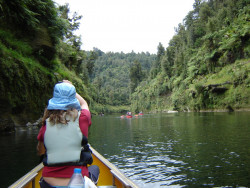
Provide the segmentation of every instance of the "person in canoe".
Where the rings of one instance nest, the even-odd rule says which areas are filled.
[[[60,187],[67,186],[75,168],[81,168],[83,176],[88,176],[96,185],[99,177],[99,167],[95,165],[87,167],[87,165],[92,163],[93,160],[91,154],[88,144],[88,130],[91,124],[91,116],[87,102],[76,92],[75,88],[69,80],[63,80],[63,82],[59,83],[54,86],[53,97],[49,100],[47,108],[45,108],[43,119],[43,124],[37,137],[38,141],[37,149],[40,155],[45,148],[45,153],[43,159],[44,168],[42,173],[42,177],[40,181],[41,188]]]
[[[127,112],[128,117],[129,116],[132,116],[132,112]]]
[[[132,118],[132,112],[128,111],[130,112],[127,112],[126,117],[128,118]]]

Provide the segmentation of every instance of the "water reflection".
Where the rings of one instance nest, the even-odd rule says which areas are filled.
[[[1,187],[7,187],[13,183],[27,173],[39,163],[39,158],[36,153],[36,146],[37,142],[36,137],[38,130],[37,129],[19,128],[16,133],[10,134],[2,134],[0,137],[0,143],[1,153],[0,164],[1,172],[0,170],[1,183]]]
[[[91,142],[94,147],[132,179],[142,187],[181,187],[190,186],[188,187],[239,186],[246,187],[250,184],[248,172],[250,171],[249,156],[250,153],[249,140],[250,127],[248,126],[249,118],[249,113],[184,113],[180,114],[165,114],[147,115],[134,119],[120,119],[115,116],[108,116],[109,124],[105,124],[106,120],[101,118],[97,118],[93,120],[93,126],[91,129]],[[107,138],[99,140],[97,136],[105,133]]]
[[[250,187],[250,129],[249,122],[250,112],[236,113],[189,113],[167,114],[152,114],[130,119],[121,119],[119,115],[94,116],[90,130],[89,139],[92,146],[106,158],[119,168],[142,188],[163,187]],[[36,154],[36,146],[37,142],[36,137],[39,130],[33,129],[20,129],[15,134],[7,135],[1,135],[0,139],[1,155],[0,165],[1,169],[0,173],[1,181],[1,187],[6,187],[11,184],[30,170],[37,164],[39,159]]]

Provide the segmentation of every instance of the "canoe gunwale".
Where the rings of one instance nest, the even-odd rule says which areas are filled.
[[[125,187],[130,188],[138,188],[138,186],[133,182],[124,174],[114,165],[111,163],[105,158],[94,149],[90,146],[90,150],[91,149],[93,154],[109,168],[112,175],[124,184]]]
[[[39,171],[45,166],[41,163],[34,168],[28,173],[19,179],[13,184],[10,186],[8,187],[11,188],[21,188],[25,186],[32,181],[34,181],[35,177],[38,175],[38,171]]]
[[[124,174],[114,165],[106,159],[94,149],[90,146],[93,155],[109,169],[112,176],[113,176],[113,181],[115,178],[117,179],[121,182],[124,188],[140,188]],[[37,183],[39,185],[38,181],[36,178],[39,172],[40,171],[41,171],[44,166],[43,163],[41,163],[38,165],[29,172],[19,179],[8,188],[23,188],[28,186],[29,187],[36,187]],[[36,180],[36,184],[35,182]]]

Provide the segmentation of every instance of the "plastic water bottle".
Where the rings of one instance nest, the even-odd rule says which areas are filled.
[[[81,169],[77,168],[76,169],[75,167],[74,172],[72,176],[68,185],[68,188],[84,188],[85,186],[84,178],[83,177],[81,173]]]

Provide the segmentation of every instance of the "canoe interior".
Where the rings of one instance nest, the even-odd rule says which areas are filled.
[[[138,186],[122,173],[122,172],[106,159],[95,150],[91,148],[93,152],[92,157],[93,155],[93,165],[98,165],[100,169],[100,173],[99,180],[97,186],[115,186],[118,188],[138,188]],[[43,164],[41,163],[13,184],[8,188],[40,188],[39,181],[42,175]]]

